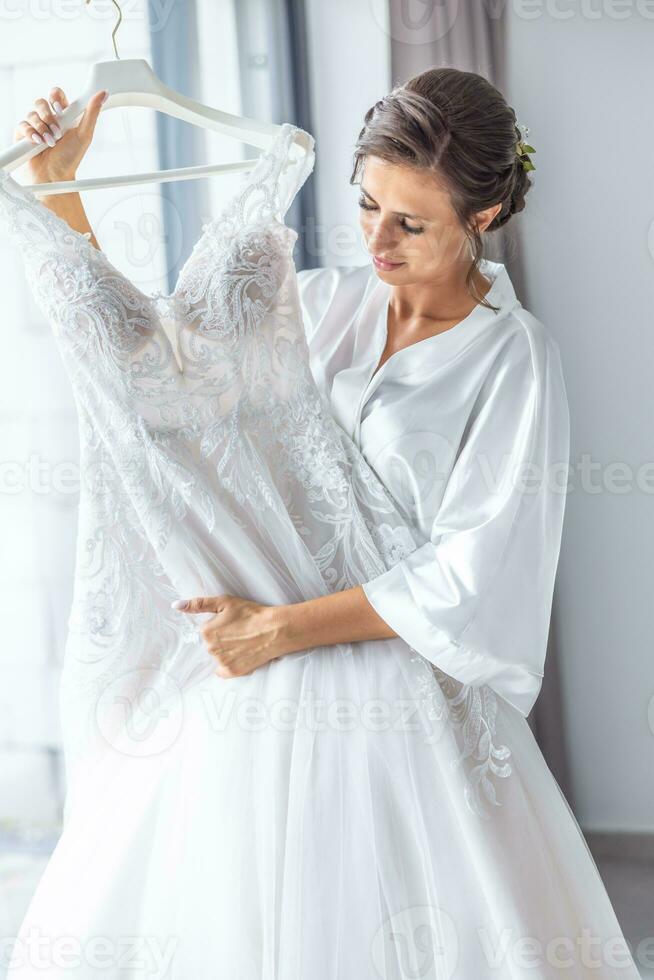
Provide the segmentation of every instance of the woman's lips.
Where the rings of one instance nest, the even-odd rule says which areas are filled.
[[[376,266],[380,269],[384,271],[390,271],[399,267],[405,263],[401,262],[390,262],[380,258],[376,256],[373,256],[373,261]]]

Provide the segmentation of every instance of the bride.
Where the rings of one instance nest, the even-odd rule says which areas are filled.
[[[481,75],[435,68],[398,87],[369,110],[356,145],[352,182],[360,181],[361,228],[371,264],[296,273],[291,256],[298,234],[284,224],[285,212],[313,168],[313,144],[300,154],[296,127],[285,124],[232,201],[205,226],[170,296],[147,296],[113,266],[94,237],[78,193],[39,198],[0,172],[0,217],[24,257],[28,281],[60,346],[80,417],[81,487],[76,581],[60,692],[67,779],[64,829],[14,940],[9,976],[278,980],[639,978],[582,833],[525,720],[539,693],[563,520],[569,444],[568,408],[558,345],[543,325],[520,305],[504,266],[482,258],[483,238],[524,207],[532,164],[511,107]],[[67,97],[56,87],[30,111],[15,132],[49,144],[29,165],[34,183],[71,178],[91,142],[104,93],[94,94],[79,125],[62,136],[56,121]]]

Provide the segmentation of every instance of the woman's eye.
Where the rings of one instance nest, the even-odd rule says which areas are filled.
[[[414,227],[406,223],[406,219],[401,219],[400,222],[401,227],[410,234],[418,235],[423,233],[424,229],[420,227]],[[369,211],[376,210],[376,207],[367,203],[364,197],[359,197],[358,203],[361,208]]]
[[[407,224],[404,218],[401,223],[403,228],[408,232],[415,235],[422,234],[424,230],[423,228],[416,228]]]

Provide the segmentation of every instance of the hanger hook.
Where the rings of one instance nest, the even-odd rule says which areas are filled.
[[[112,32],[112,42],[116,59],[120,59],[117,48],[115,36],[122,21],[122,17],[123,17],[121,8],[117,0],[112,0],[112,2],[116,8],[118,15],[118,19]],[[92,0],[85,0],[85,4],[89,4]]]

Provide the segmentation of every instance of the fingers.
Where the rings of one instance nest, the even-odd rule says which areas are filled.
[[[186,600],[182,599],[176,600],[171,603],[171,608],[189,613],[213,612],[216,613],[222,610],[226,596],[205,596],[201,597],[196,597]]]
[[[108,96],[107,90],[100,90],[91,96],[83,113],[77,127],[77,131],[80,138],[84,143],[90,143],[100,111],[104,102]]]
[[[14,137],[16,141],[27,138],[38,144],[44,144],[46,141],[39,131],[40,128],[46,128],[39,123],[39,129],[35,129],[31,122],[26,119],[22,119],[18,124],[14,133]]]
[[[49,91],[49,99],[41,98],[35,100],[34,109],[16,126],[15,139],[19,140],[26,137],[38,144],[45,143],[49,146],[53,146],[65,135],[56,119],[70,105],[64,91],[60,87],[56,86]],[[84,143],[90,143],[101,108],[108,94],[105,90],[100,90],[91,97],[77,127],[77,134]]]
[[[68,107],[69,103],[63,90],[59,87],[53,87],[49,93],[49,100],[55,114],[56,115],[60,115],[64,109]]]
[[[50,101],[43,98],[36,99],[34,104],[35,108],[19,123],[15,133],[16,139],[28,138],[37,143],[45,143],[49,146],[53,146],[64,134],[57,121],[57,115],[67,106],[68,102],[62,89],[55,87],[50,91]],[[60,108],[58,113],[54,107],[53,99]]]

